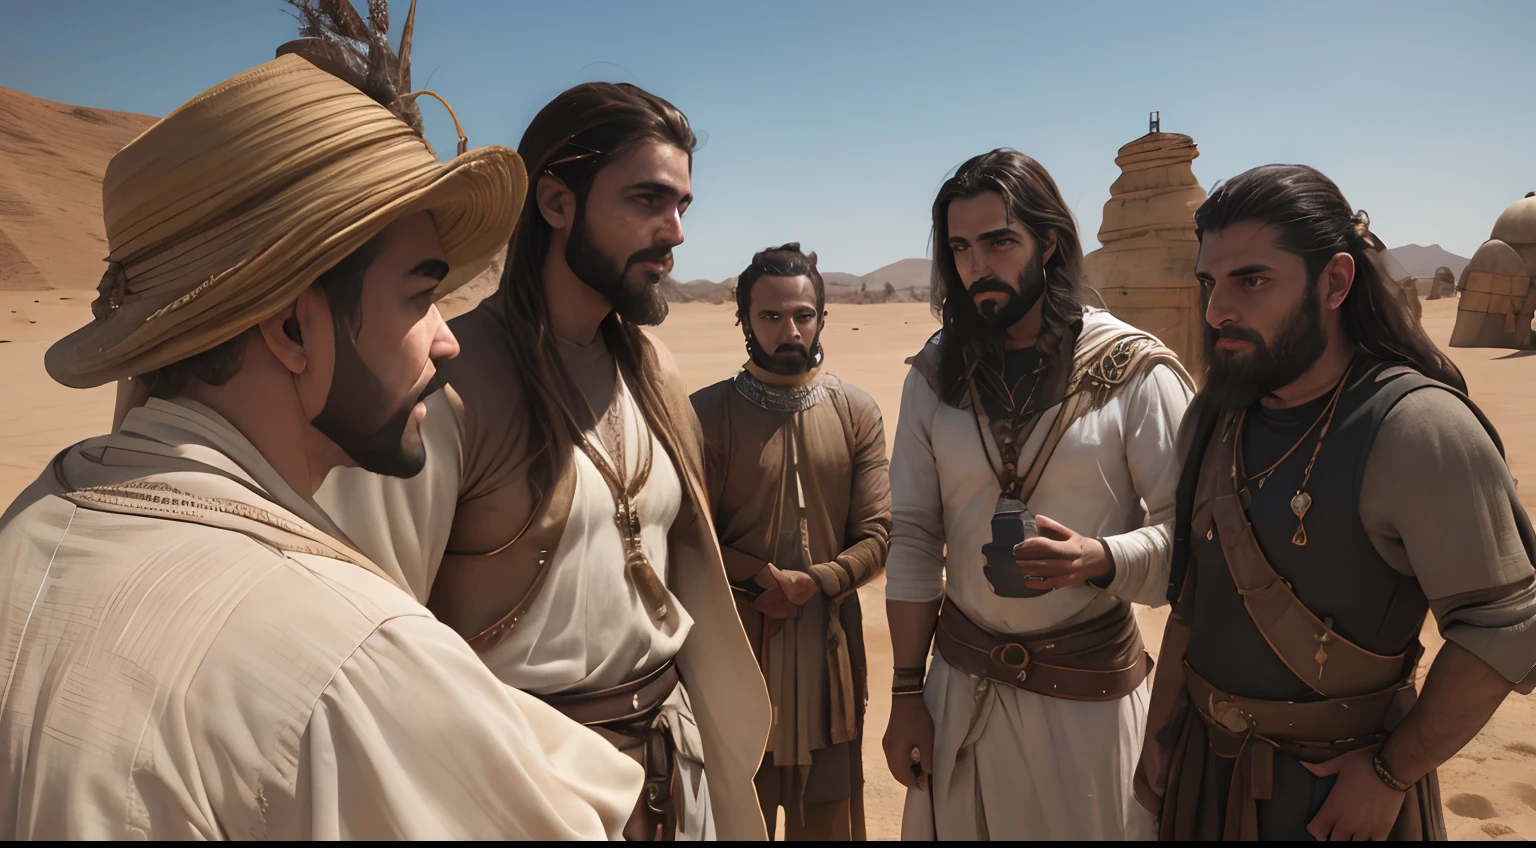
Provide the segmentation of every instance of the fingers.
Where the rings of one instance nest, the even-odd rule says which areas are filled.
[[[1043,537],[1035,537],[1021,542],[1013,548],[1012,553],[1017,560],[1068,560],[1075,559],[1078,555],[1078,547],[1070,542],[1054,540]]]
[[[1042,515],[1036,515],[1036,525],[1042,536],[1059,541],[1067,541],[1078,535],[1069,528],[1054,520]]]
[[[1328,760],[1317,763],[1312,763],[1304,761],[1300,764],[1316,776],[1326,776],[1333,775],[1338,773],[1342,764],[1342,757],[1335,757]]]

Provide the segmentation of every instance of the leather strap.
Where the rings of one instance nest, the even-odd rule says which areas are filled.
[[[937,649],[949,664],[970,674],[1043,695],[1070,700],[1101,701],[1120,699],[1136,689],[1152,670],[1153,661],[1145,651],[1129,604],[1121,603],[1101,617],[1069,629],[1032,635],[996,635],[976,624],[947,599],[942,603],[935,639]]]
[[[674,659],[670,659],[656,670],[634,681],[597,692],[574,694],[535,695],[540,699],[573,720],[585,726],[606,727],[633,723],[657,711],[678,685],[679,679]]]
[[[1340,698],[1383,689],[1406,676],[1408,652],[1387,656],[1375,654],[1346,639],[1302,604],[1289,582],[1278,574],[1260,547],[1232,476],[1220,474],[1220,468],[1230,468],[1238,439],[1228,438],[1206,455],[1215,488],[1209,507],[1231,576],[1252,621],[1278,657],[1301,681],[1326,698]]]

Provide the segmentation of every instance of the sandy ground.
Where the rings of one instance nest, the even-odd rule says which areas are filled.
[[[88,303],[94,292],[62,291],[30,292],[0,291],[0,382],[11,401],[0,408],[0,503],[9,503],[59,450],[78,440],[101,433],[109,426],[113,397],[111,387],[84,391],[62,388],[48,379],[41,364],[46,345],[89,320]],[[1536,699],[1512,695],[1480,736],[1442,769],[1442,786],[1451,837],[1463,839],[1517,838],[1536,834]],[[872,394],[886,414],[887,441],[893,432],[906,367],[901,363],[937,328],[924,303],[882,305],[832,305],[825,340],[831,370]],[[1536,396],[1529,388],[1536,380],[1536,357],[1500,350],[1446,348],[1467,376],[1473,396],[1500,429],[1516,479],[1527,480],[1521,494],[1528,511],[1536,506]],[[879,743],[889,712],[890,652],[883,601],[883,580],[862,589],[872,678],[865,751],[869,837],[887,840],[898,836],[903,790],[887,772]],[[678,304],[660,332],[694,388],[732,375],[746,356],[728,306]],[[1426,302],[1425,324],[1432,337],[1444,345],[1454,320],[1454,301]],[[1158,646],[1167,610],[1137,609],[1149,647]],[[1431,658],[1442,642],[1430,626],[1424,636]]]

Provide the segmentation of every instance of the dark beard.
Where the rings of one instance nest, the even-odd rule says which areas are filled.
[[[387,393],[382,383],[359,355],[349,332],[333,305],[333,329],[335,337],[335,366],[325,405],[311,423],[365,470],[382,475],[405,478],[413,477],[425,467],[426,455],[419,424],[413,426],[410,416],[415,404],[422,401],[446,384],[444,372],[438,371],[422,392],[399,409],[391,412],[384,407]]]
[[[994,277],[987,277],[976,281],[967,290],[968,297],[973,298],[980,292],[998,292],[1007,296],[1000,302],[987,300],[982,307],[976,307],[973,299],[971,307],[976,308],[981,318],[984,329],[993,336],[1000,337],[1027,315],[1044,293],[1046,281],[1043,263],[1037,259],[1020,272],[1017,291]]]
[[[766,353],[758,343],[750,331],[747,335],[747,344],[750,358],[758,366],[771,373],[787,376],[797,376],[803,374],[820,365],[825,356],[819,340],[819,334],[810,347],[792,344],[781,345],[771,354]]]
[[[672,278],[668,275],[647,272],[641,285],[633,287],[625,283],[630,269],[642,261],[667,259],[672,250],[663,246],[648,248],[635,253],[620,267],[613,262],[592,242],[587,232],[584,209],[573,228],[565,250],[565,261],[578,278],[608,301],[621,318],[639,325],[652,326],[661,324],[669,313],[669,306],[663,294],[661,283]]]
[[[1327,335],[1322,325],[1320,298],[1313,283],[1309,283],[1297,308],[1287,318],[1276,335],[1273,348],[1254,330],[1230,325],[1219,330],[1207,328],[1205,350],[1209,368],[1203,392],[1217,408],[1239,410],[1293,382],[1318,360],[1327,347]],[[1254,349],[1238,355],[1216,350],[1215,345],[1219,338],[1239,339],[1253,342]]]

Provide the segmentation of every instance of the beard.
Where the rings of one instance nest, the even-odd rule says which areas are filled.
[[[573,228],[565,250],[566,262],[576,276],[610,303],[621,318],[642,326],[661,325],[670,309],[660,283],[671,280],[670,275],[646,271],[640,272],[638,281],[631,281],[632,272],[639,263],[654,260],[665,260],[671,256],[671,248],[664,246],[656,246],[636,252],[621,264],[610,259],[592,240],[587,230],[584,209]]]
[[[413,407],[446,384],[446,376],[439,370],[419,394],[399,408],[391,408],[387,390],[374,372],[361,358],[350,335],[333,305],[333,329],[335,336],[335,367],[324,407],[310,423],[365,470],[382,475],[404,478],[414,477],[425,466],[426,454],[419,423],[411,420]]]
[[[797,344],[782,344],[771,354],[764,351],[750,331],[747,336],[747,344],[750,358],[754,363],[768,372],[785,376],[796,376],[801,375],[820,365],[824,357],[818,334],[809,347]]]
[[[1037,257],[1019,275],[1016,288],[1009,286],[995,277],[984,277],[971,284],[968,288],[967,293],[981,318],[983,327],[987,333],[995,337],[1000,337],[1027,315],[1043,295],[1046,285],[1046,277],[1043,263]],[[988,300],[975,307],[974,297],[984,292],[996,292],[1006,296],[1001,300]]]
[[[1314,285],[1308,283],[1297,308],[1285,320],[1271,344],[1254,330],[1233,325],[1207,330],[1205,350],[1209,367],[1206,383],[1202,391],[1219,409],[1242,409],[1295,381],[1320,358],[1327,345],[1327,334],[1322,324],[1320,298]],[[1244,340],[1253,343],[1252,350],[1245,352],[1218,351],[1214,345],[1221,338]]]

